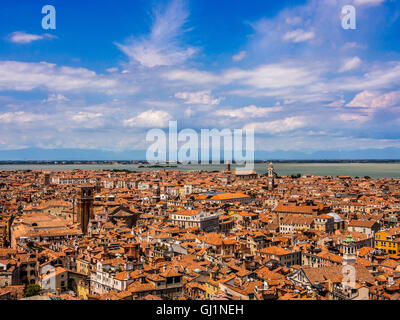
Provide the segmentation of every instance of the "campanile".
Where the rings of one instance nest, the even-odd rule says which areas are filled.
[[[77,194],[77,219],[81,226],[81,229],[84,234],[87,234],[88,224],[90,219],[94,217],[93,209],[94,195],[94,187],[90,185],[83,185],[78,187]]]

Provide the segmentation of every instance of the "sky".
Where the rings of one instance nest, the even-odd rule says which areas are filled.
[[[179,129],[255,129],[255,151],[275,152],[293,152],[350,151],[356,156],[370,149],[400,148],[400,4],[393,0],[310,0],[306,1],[226,0],[172,0],[168,1],[138,0],[58,1],[2,0],[0,15],[0,151],[30,148],[102,150],[118,152],[147,149],[146,134],[152,128],[168,129],[168,121],[177,120]],[[42,29],[42,7],[50,3],[56,10],[56,29]],[[356,10],[356,29],[343,29],[341,8],[351,4]]]

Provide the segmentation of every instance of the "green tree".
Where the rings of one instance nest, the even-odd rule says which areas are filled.
[[[42,289],[39,285],[35,284],[30,284],[25,288],[24,292],[23,297],[29,297],[38,295],[39,293]]]

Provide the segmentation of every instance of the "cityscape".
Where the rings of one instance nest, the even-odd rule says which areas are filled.
[[[400,301],[400,4],[394,0],[177,0],[59,1],[3,0],[0,12],[0,169],[0,304],[33,301],[80,301],[87,304],[111,301],[135,306],[153,316],[196,317],[248,316],[271,303],[277,305],[283,301]]]
[[[400,204],[399,179],[373,179],[369,177],[295,175],[279,177],[272,163],[266,164],[264,174],[231,170],[231,164],[227,163],[225,169],[218,172],[163,170],[130,173],[126,172],[93,170],[49,171],[40,170],[0,171],[1,216],[0,297],[4,299],[126,300],[374,300],[398,300],[400,293],[400,231],[398,219]]]

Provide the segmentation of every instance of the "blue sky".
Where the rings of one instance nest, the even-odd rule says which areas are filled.
[[[228,128],[232,129],[253,128],[256,134],[255,149],[261,151],[289,150],[294,151],[347,150],[391,148],[400,148],[400,7],[398,2],[389,0],[320,0],[298,1],[233,0],[107,1],[17,1],[3,0],[0,12],[0,125],[3,133],[0,137],[0,150],[28,148],[60,148],[101,149],[113,151],[140,150],[146,149],[145,133],[151,128],[167,128],[169,120],[177,120],[180,128]],[[344,30],[341,25],[341,7],[352,4],[356,9],[357,30]],[[41,9],[46,3],[56,7],[56,30],[43,30]]]

